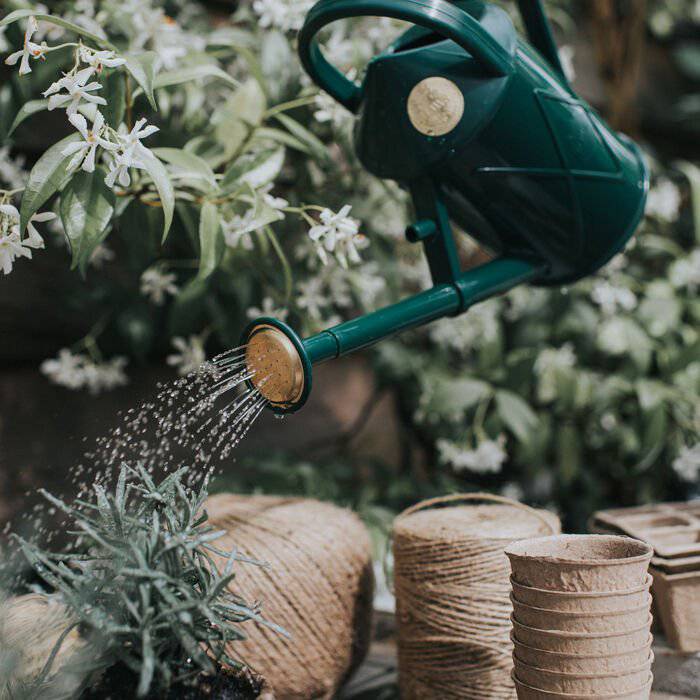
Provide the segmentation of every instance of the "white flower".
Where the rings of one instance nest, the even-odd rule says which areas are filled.
[[[280,212],[284,209],[289,206],[289,202],[284,198],[273,196],[270,192],[272,185],[271,183],[262,190],[261,191],[263,198],[263,202],[268,206]]]
[[[558,52],[560,60],[565,76],[569,82],[573,82],[576,77],[576,72],[574,64],[575,52],[575,48],[570,45],[564,45],[560,47]]]
[[[113,155],[109,163],[109,171],[105,179],[105,183],[112,189],[117,181],[123,187],[128,187],[131,182],[129,168],[133,166],[134,162],[131,154],[121,152]]]
[[[512,500],[517,501],[521,501],[524,499],[525,495],[523,488],[516,482],[507,482],[501,489],[501,495]]]
[[[367,239],[362,235],[358,233],[358,222],[348,217],[351,210],[351,205],[344,205],[339,212],[335,213],[328,209],[324,209],[320,215],[321,223],[312,227],[307,234],[314,243],[318,255],[324,265],[328,263],[328,252],[333,252],[342,266],[347,267],[348,261],[356,263],[362,262],[357,249],[367,244]]]
[[[649,192],[647,199],[645,212],[647,216],[654,217],[669,222],[673,222],[678,218],[681,201],[681,196],[678,187],[667,178],[660,178],[655,185]]]
[[[669,278],[672,285],[676,288],[686,288],[693,294],[700,286],[700,248],[696,248],[687,257],[677,260],[671,265],[669,273]]]
[[[616,416],[611,412],[608,411],[601,416],[600,423],[601,426],[605,431],[609,432],[616,428],[618,423]]]
[[[27,237],[21,241],[22,245],[30,248],[41,249],[45,248],[43,239],[33,224],[50,221],[56,218],[56,214],[52,212],[45,212],[32,215],[27,224]],[[17,226],[19,232],[20,213],[13,205],[5,204],[0,206],[0,212],[11,219],[14,223],[13,226]]]
[[[85,385],[92,394],[97,394],[104,390],[110,390],[128,383],[128,379],[124,371],[128,359],[124,357],[115,357],[108,361],[99,363],[93,362],[88,359],[84,362],[83,373]]]
[[[369,262],[356,269],[358,274],[356,279],[353,280],[356,292],[361,302],[364,307],[369,307],[374,305],[382,291],[386,288],[386,279],[381,273],[379,265],[375,262]]]
[[[147,120],[141,117],[134,125],[130,132],[125,135],[120,135],[120,144],[123,150],[141,153],[149,150],[140,142],[144,139],[159,131],[158,127],[154,125],[147,125]]]
[[[316,110],[313,117],[320,123],[330,123],[336,127],[340,128],[349,122],[352,118],[351,113],[344,107],[331,97],[325,93],[319,93],[314,99]]]
[[[154,157],[150,150],[143,145],[141,141],[159,130],[155,125],[146,125],[146,119],[142,118],[137,121],[129,133],[122,124],[118,137],[118,152],[114,154],[109,164],[109,172],[104,181],[111,188],[118,181],[121,186],[128,187],[131,181],[129,172],[129,168],[143,169],[145,165],[145,159]]]
[[[178,352],[170,355],[165,359],[169,365],[177,368],[179,374],[183,376],[197,370],[206,360],[206,354],[204,349],[203,340],[200,336],[191,336],[187,339],[177,337],[173,338],[172,344]]]
[[[443,319],[431,325],[429,331],[430,339],[436,344],[465,355],[482,343],[488,343],[497,339],[501,327],[498,316],[500,308],[500,300],[494,299],[474,306],[467,313],[455,318]]]
[[[683,447],[672,464],[673,468],[680,477],[688,481],[696,481],[700,476],[700,441],[692,447]]]
[[[93,267],[99,269],[102,267],[105,262],[109,262],[115,258],[115,253],[104,243],[100,243],[93,251],[89,259],[89,264]]]
[[[18,225],[4,230],[0,228],[0,266],[5,275],[9,274],[12,270],[15,259],[22,257],[32,258],[31,250],[23,245],[20,238]]]
[[[249,209],[244,216],[235,216],[229,220],[223,220],[221,226],[225,242],[229,247],[236,248],[240,245],[245,250],[253,250],[254,244],[251,233],[250,226],[253,222],[255,217],[255,213],[253,209]]]
[[[107,150],[114,150],[116,146],[101,136],[104,130],[104,118],[98,110],[95,117],[92,127],[88,129],[85,117],[77,113],[70,115],[69,120],[78,131],[84,140],[69,143],[61,153],[66,156],[75,154],[67,166],[70,171],[82,163],[81,168],[87,172],[93,172],[95,168],[96,152],[97,147],[101,146]]]
[[[254,11],[259,17],[258,25],[262,28],[275,27],[284,31],[297,30],[301,28],[307,12],[313,4],[313,0],[254,0],[252,7]]]
[[[106,100],[100,96],[91,94],[102,87],[100,83],[96,81],[88,83],[87,82],[94,72],[92,66],[81,70],[74,74],[68,74],[54,83],[43,93],[44,97],[49,97],[48,108],[50,110],[66,106],[68,116],[76,113],[81,102],[84,101],[95,104],[106,105]],[[66,93],[60,93],[63,89]]]
[[[124,371],[127,361],[125,357],[116,357],[104,362],[97,362],[83,354],[75,354],[65,348],[60,350],[57,358],[45,360],[39,370],[55,383],[70,389],[88,388],[91,393],[96,394],[103,390],[109,390],[128,383],[128,379]]]
[[[104,67],[114,68],[126,64],[126,60],[117,56],[116,52],[107,50],[97,51],[85,46],[81,45],[79,53],[81,61],[89,66],[96,72],[101,72]]]
[[[45,54],[48,48],[45,43],[37,44],[31,41],[32,36],[38,29],[38,23],[34,16],[30,16],[28,22],[24,38],[24,43],[22,49],[9,55],[5,60],[6,65],[14,66],[21,58],[19,74],[24,75],[32,71],[29,61],[30,56],[35,59],[45,60]]]
[[[278,308],[270,297],[265,297],[262,302],[261,308],[255,307],[250,307],[247,311],[248,318],[253,319],[263,316],[276,318],[282,321],[285,321],[288,315],[288,310],[284,308]]]
[[[40,367],[40,371],[55,383],[71,389],[78,389],[83,387],[85,383],[84,366],[84,356],[73,354],[69,349],[64,348],[59,351],[57,358],[44,360]]]
[[[565,369],[573,368],[576,364],[576,355],[572,343],[566,343],[559,348],[546,348],[540,352],[534,365],[534,372],[539,375],[552,370]]]
[[[576,356],[572,343],[566,343],[559,348],[545,348],[539,353],[534,365],[534,372],[538,378],[537,390],[539,399],[543,402],[550,402],[555,400],[559,394],[560,381],[568,377],[576,364]]]
[[[176,295],[178,291],[178,287],[175,283],[176,279],[176,275],[172,273],[166,273],[157,267],[152,267],[142,272],[140,284],[140,290],[143,295],[147,297],[156,305],[163,305],[167,294]]]
[[[601,307],[602,312],[606,315],[613,315],[617,313],[618,309],[625,311],[632,311],[637,305],[637,297],[631,290],[625,287],[617,287],[606,281],[598,281],[595,284],[591,293],[591,298],[595,303]]]
[[[12,189],[18,189],[24,185],[28,174],[24,168],[25,161],[24,156],[10,157],[10,146],[4,146],[0,148],[0,180]]]
[[[161,10],[160,15],[154,26],[151,36],[151,45],[157,56],[156,69],[174,70],[178,66],[180,59],[186,55],[190,46],[194,50],[202,48],[197,41],[198,37],[185,34],[178,23]]]
[[[299,283],[299,289],[300,293],[297,297],[297,304],[299,308],[305,310],[312,320],[320,321],[322,317],[322,311],[329,306],[329,301],[323,290],[323,282],[320,277],[314,276],[303,282]]]
[[[504,462],[507,458],[507,454],[504,449],[505,441],[505,436],[501,435],[495,440],[482,440],[475,450],[445,439],[438,439],[437,446],[441,462],[451,465],[457,471],[469,470],[478,473],[496,473],[500,471]]]

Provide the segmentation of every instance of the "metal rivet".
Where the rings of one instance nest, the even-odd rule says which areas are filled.
[[[413,87],[408,98],[407,108],[409,119],[416,130],[427,136],[438,136],[446,134],[453,130],[462,118],[465,108],[464,97],[460,89],[454,82],[442,77],[434,76],[422,80]]]

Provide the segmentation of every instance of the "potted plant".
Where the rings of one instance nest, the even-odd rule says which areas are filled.
[[[51,552],[18,537],[21,549],[64,613],[56,618],[62,628],[44,631],[58,636],[43,665],[33,673],[21,667],[23,639],[17,639],[19,663],[3,684],[12,697],[52,697],[50,688],[70,686],[71,695],[89,699],[116,697],[163,698],[269,698],[264,681],[235,657],[235,643],[245,638],[244,624],[264,624],[284,634],[284,630],[262,618],[259,605],[246,602],[232,588],[237,567],[263,565],[234,551],[224,553],[216,547],[216,541],[223,533],[210,526],[203,504],[207,496],[206,485],[187,486],[188,469],[174,471],[157,484],[143,467],[122,465],[113,493],[96,482],[93,500],[76,499],[71,505],[45,492],[48,501],[67,516],[74,544],[62,552]],[[211,555],[226,556],[226,566],[220,571]],[[47,619],[37,615],[34,607],[33,624]]]

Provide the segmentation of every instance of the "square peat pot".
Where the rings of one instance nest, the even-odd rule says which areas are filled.
[[[655,605],[655,609],[661,620],[665,634],[671,646],[679,651],[687,653],[700,651],[700,571],[696,571],[672,574],[664,572],[652,566],[653,582],[652,589]]]

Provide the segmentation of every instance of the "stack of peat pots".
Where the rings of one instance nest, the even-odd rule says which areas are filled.
[[[511,563],[514,680],[518,697],[522,700],[617,698],[644,700],[650,697],[652,674],[650,593],[651,577],[647,572],[653,549],[646,544],[627,537],[592,535],[559,535],[517,542],[505,549]]]

